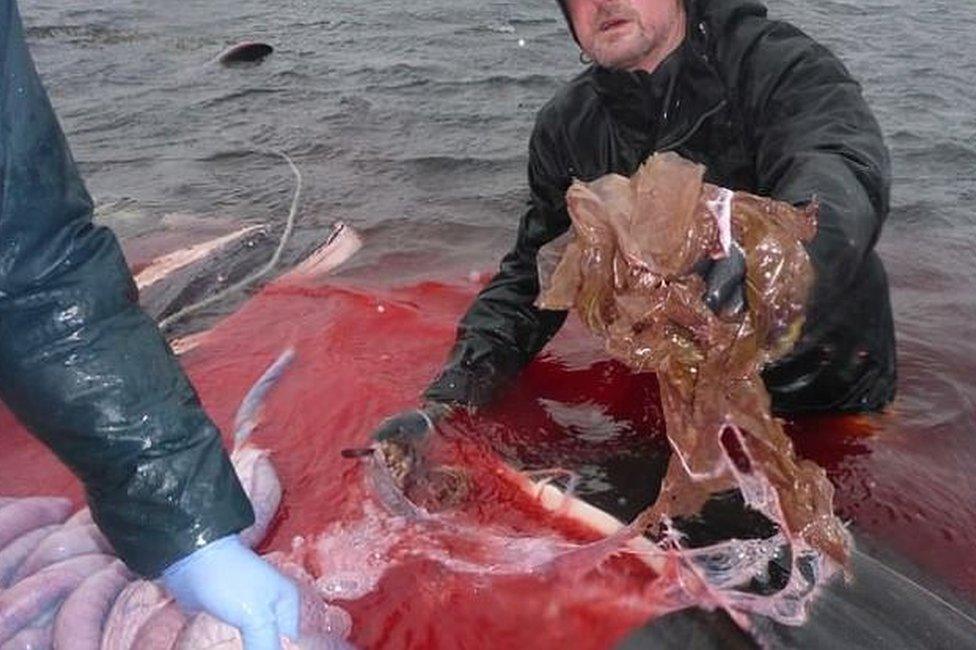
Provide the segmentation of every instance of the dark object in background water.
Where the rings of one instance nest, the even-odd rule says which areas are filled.
[[[265,43],[250,41],[244,41],[231,46],[226,49],[217,57],[217,61],[225,66],[253,63],[251,64],[257,64],[261,62],[274,51],[273,47]]]

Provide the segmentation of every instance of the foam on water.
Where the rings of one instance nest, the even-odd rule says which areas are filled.
[[[637,552],[627,543],[644,533],[651,523],[644,515],[607,537],[587,543],[575,542],[557,534],[527,535],[499,526],[475,522],[460,512],[444,511],[433,513],[412,503],[399,488],[377,453],[365,459],[372,498],[380,508],[367,501],[358,520],[334,525],[304,550],[299,539],[296,549],[305,551],[319,576],[316,585],[332,598],[356,600],[375,590],[387,570],[405,561],[420,558],[436,562],[452,572],[490,579],[520,576],[552,576],[572,580],[599,568],[608,558],[617,554],[636,554],[662,568],[646,594],[657,615],[690,607],[723,608],[743,629],[753,629],[748,615],[760,615],[784,625],[801,626],[808,620],[808,608],[820,590],[840,569],[803,539],[802,531],[792,536],[780,532],[766,539],[731,540],[701,548],[685,548],[681,535],[666,521],[655,545],[645,545]],[[762,474],[742,471],[724,445],[723,469],[734,474],[747,504],[778,524],[781,531],[789,531],[775,487]],[[771,584],[770,567],[786,561],[788,574],[785,584],[766,594],[748,589],[749,583]],[[728,428],[742,445],[744,436],[735,426]]]

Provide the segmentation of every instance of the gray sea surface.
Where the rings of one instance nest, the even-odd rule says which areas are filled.
[[[254,151],[272,148],[289,152],[301,166],[307,182],[301,227],[316,230],[338,218],[352,223],[398,254],[421,251],[416,264],[436,268],[450,249],[468,243],[464,258],[474,267],[491,266],[510,241],[525,200],[526,144],[536,110],[580,68],[576,49],[552,0],[371,2],[216,0],[164,3],[141,0],[21,0],[33,52],[89,186],[103,213],[123,208],[149,218],[171,212],[215,213],[247,220],[282,219],[287,210],[292,180],[280,160]],[[908,232],[929,237],[934,230],[959,230],[949,240],[972,252],[976,193],[976,62],[976,5],[966,0],[925,2],[886,0],[806,2],[771,1],[771,15],[791,21],[834,49],[862,82],[894,153],[894,204],[886,240]],[[277,52],[260,67],[229,70],[211,63],[225,45],[248,38],[271,42]]]
[[[492,268],[511,242],[526,199],[526,148],[535,113],[580,67],[575,46],[553,0],[489,1],[181,0],[20,0],[33,54],[103,219],[151,224],[169,213],[184,212],[280,225],[288,211],[293,179],[282,161],[261,151],[280,148],[294,157],[307,182],[296,239],[285,255],[292,262],[323,237],[327,226],[340,218],[362,231],[368,242],[363,272],[400,281],[423,278],[457,279]],[[955,481],[973,481],[976,461],[976,162],[976,4],[970,0],[774,0],[769,3],[772,16],[791,21],[834,50],[857,77],[882,126],[893,155],[894,181],[892,211],[878,247],[889,271],[899,338],[901,427],[919,435],[950,436],[960,441],[947,465]],[[227,69],[212,62],[223,47],[243,39],[266,40],[277,49],[261,66]]]

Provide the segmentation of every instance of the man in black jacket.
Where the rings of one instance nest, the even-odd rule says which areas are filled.
[[[253,523],[253,512],[223,448],[220,436],[153,321],[138,306],[136,288],[116,239],[108,229],[92,225],[92,204],[27,49],[15,0],[0,0],[0,387],[0,399],[83,481],[93,518],[119,555],[134,572],[161,580],[178,602],[189,610],[203,610],[241,629],[247,650],[279,649],[281,635],[298,636],[299,597],[296,586],[242,544],[235,534]]]
[[[561,89],[538,113],[529,149],[530,206],[521,221],[514,248],[502,261],[500,269],[460,322],[457,341],[444,370],[424,393],[425,407],[392,417],[380,426],[376,438],[407,440],[423,436],[452,405],[478,406],[489,402],[539,352],[564,322],[566,312],[540,311],[533,304],[540,290],[536,259],[540,248],[566,231],[570,224],[563,196],[573,179],[590,181],[611,172],[630,176],[653,151],[673,151],[707,167],[707,182],[799,204],[820,200],[819,232],[808,248],[817,274],[804,332],[793,353],[765,370],[764,378],[778,412],[850,412],[878,410],[893,399],[895,388],[895,346],[887,283],[882,263],[873,250],[888,210],[890,174],[888,154],[879,129],[856,84],[838,58],[793,26],[767,18],[764,6],[752,0],[561,0],[560,5],[583,53],[596,62]],[[734,308],[743,276],[741,262],[731,258],[717,262],[706,274],[709,305],[717,310]]]

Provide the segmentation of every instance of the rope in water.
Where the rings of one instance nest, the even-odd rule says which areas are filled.
[[[281,157],[287,162],[296,178],[296,185],[285,227],[276,249],[269,261],[259,270],[231,286],[197,302],[189,305],[179,310],[159,321],[158,326],[161,331],[165,331],[178,321],[205,308],[214,304],[232,294],[247,288],[270,273],[279,262],[284,249],[292,234],[296,217],[303,183],[303,179],[300,171],[289,156],[285,152],[275,150],[270,152]]]

